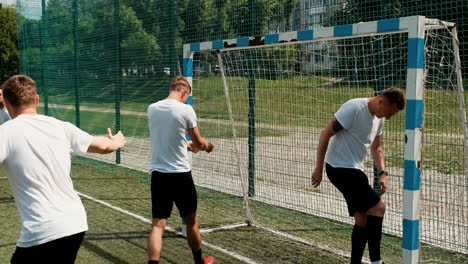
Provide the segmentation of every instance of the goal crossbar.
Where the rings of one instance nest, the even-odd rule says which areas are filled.
[[[282,45],[308,43],[319,41],[335,40],[358,37],[375,36],[385,34],[411,32],[410,36],[416,32],[416,21],[424,20],[423,28],[429,28],[434,29],[446,27],[450,28],[455,26],[455,23],[447,22],[437,19],[427,19],[422,16],[411,16],[409,17],[398,18],[368,22],[362,22],[355,24],[351,24],[313,29],[268,34],[263,36],[242,37],[233,39],[209,41],[184,44],[184,59],[191,56],[187,56],[192,52],[207,50],[227,50],[246,49],[260,46],[264,47]]]

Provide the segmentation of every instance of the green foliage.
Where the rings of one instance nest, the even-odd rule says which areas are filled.
[[[273,22],[281,22],[289,19],[298,0],[258,0],[254,1],[250,0],[238,0],[234,1],[218,0],[189,0],[187,8],[181,17],[184,19],[185,28],[182,32],[184,41],[186,43],[218,39],[223,39],[244,36],[261,35],[269,32],[269,24]]]
[[[16,9],[9,7],[3,7],[0,3],[0,84],[7,79],[12,75],[19,73],[19,56],[17,36],[17,30]]]
[[[46,2],[45,13],[37,17],[19,16],[20,25],[20,35],[29,37],[20,42],[25,55],[21,62],[23,72],[32,76],[38,83],[40,93],[47,86],[47,94],[51,96],[70,93],[70,84],[75,83],[80,87],[81,100],[90,101],[99,98],[109,102],[115,99],[111,95],[119,83],[121,75],[126,75],[122,82],[124,99],[131,98],[135,101],[145,101],[159,99],[166,95],[167,84],[170,76],[181,74],[182,47],[184,43],[244,35],[261,34],[268,32],[268,24],[274,21],[286,21],[290,16],[297,0],[283,0],[279,1],[265,0],[254,1],[196,0],[119,0],[119,17],[115,16],[114,1],[106,0],[51,0]],[[274,65],[263,62],[270,71],[258,77],[274,79],[278,78]],[[161,80],[157,87],[152,88],[141,86],[152,79]],[[293,53],[283,50],[287,53],[294,57]],[[117,18],[119,27],[115,28]],[[116,57],[120,51],[120,59]]]
[[[115,127],[114,118],[115,114],[103,108],[95,108],[93,109],[86,109],[82,110],[81,115],[82,119],[86,121],[81,123],[81,128],[91,134],[103,134],[108,127]],[[140,115],[122,114],[121,119],[121,130],[127,137],[144,138],[149,138],[148,120],[145,112],[139,112]],[[217,123],[216,121],[204,120],[199,120],[198,124],[205,137],[210,138],[232,138],[232,131],[230,126],[225,123]],[[74,110],[59,108],[49,108],[49,114],[59,119],[71,122],[74,122],[75,114]],[[265,129],[259,128],[256,135],[259,137],[283,136],[287,133],[272,129]],[[236,128],[238,138],[248,137],[248,127],[239,125]],[[42,113],[42,108],[38,111]]]
[[[79,29],[80,34],[78,42],[80,43],[80,57],[87,63],[98,65],[104,62],[108,63],[107,67],[101,68],[98,72],[98,77],[110,78],[111,68],[116,67],[111,64],[115,61],[116,52],[117,48],[114,44],[116,40],[115,31],[114,8],[103,8],[101,9],[95,9],[83,10],[84,20],[80,20]],[[119,17],[121,60],[120,64],[123,69],[134,67],[137,65],[140,67],[147,67],[156,61],[159,57],[159,47],[156,41],[156,37],[150,34],[144,30],[142,21],[137,18],[135,11],[131,8],[124,5],[120,5]]]

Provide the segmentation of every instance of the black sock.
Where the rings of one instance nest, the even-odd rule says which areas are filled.
[[[369,256],[371,261],[376,261],[381,260],[381,255],[380,250],[382,234],[382,229],[383,217],[381,217],[369,215],[367,218],[368,241],[369,243]]]
[[[354,264],[361,264],[363,253],[367,242],[367,238],[368,236],[366,227],[361,227],[355,224],[353,229],[352,236],[352,244],[351,259],[351,263]]]
[[[150,260],[149,259],[148,264],[159,264],[160,263],[159,260]]]
[[[192,250],[192,252],[195,262],[195,264],[203,264],[202,254],[202,250],[201,249],[199,250],[195,250],[197,251]]]

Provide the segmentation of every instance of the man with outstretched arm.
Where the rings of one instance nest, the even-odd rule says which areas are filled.
[[[25,75],[16,75],[7,80],[2,86],[5,106],[13,119],[0,126],[0,165],[6,168],[7,175],[19,214],[21,218],[22,230],[14,253],[11,259],[11,264],[35,263],[50,263],[73,264],[88,227],[86,213],[82,203],[77,193],[74,189],[70,174],[72,155],[84,155],[89,152],[105,154],[112,152],[124,146],[126,141],[123,135],[120,131],[113,136],[109,128],[107,137],[99,136],[92,136],[70,123],[36,113],[40,98],[36,92],[36,84],[31,78]]]

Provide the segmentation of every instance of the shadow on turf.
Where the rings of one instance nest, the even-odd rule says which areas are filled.
[[[107,251],[99,245],[99,242],[116,240],[120,241],[124,241],[127,243],[146,251],[146,239],[147,239],[149,230],[147,231],[121,232],[117,233],[92,233],[86,234],[83,242],[82,247],[111,262],[111,263],[126,264],[132,264],[124,260],[115,255],[121,253],[111,253]],[[173,239],[186,239],[181,237],[174,233],[169,232],[165,232],[162,240]],[[141,243],[142,239],[144,241],[143,246]],[[168,263],[172,263],[170,260]]]
[[[106,251],[105,250],[98,246],[93,244],[89,239],[85,239],[82,244],[82,249],[83,247],[93,252],[97,255],[103,258],[104,258],[112,263],[127,264],[131,264]]]
[[[14,197],[0,197],[0,203],[10,203],[14,202]]]

